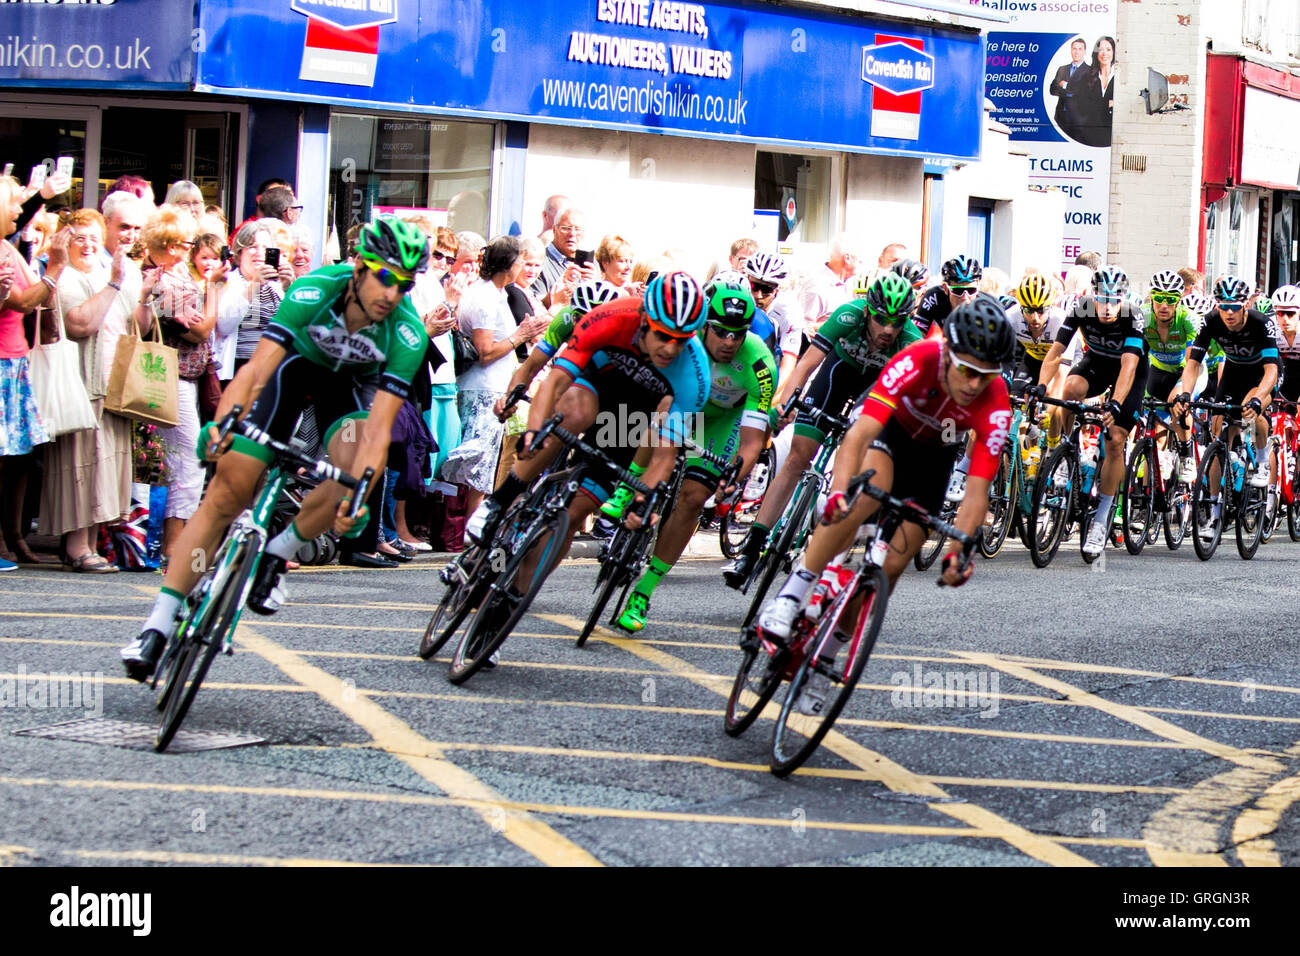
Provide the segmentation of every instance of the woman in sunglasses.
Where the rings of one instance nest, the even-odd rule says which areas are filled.
[[[969,429],[975,431],[967,489],[953,524],[972,536],[986,518],[989,485],[995,476],[1011,419],[1007,388],[1001,376],[1002,366],[1014,355],[1015,334],[999,302],[985,293],[952,311],[940,337],[928,338],[901,351],[887,364],[861,403],[861,415],[846,434],[837,454],[822,524],[815,530],[808,547],[778,595],[765,606],[758,619],[759,628],[786,640],[811,588],[834,557],[850,547],[859,529],[880,507],[874,498],[864,496],[848,511],[845,491],[851,478],[870,468],[876,472],[871,483],[934,513],[940,509],[958,448],[944,442],[949,428],[959,434]],[[918,525],[904,522],[895,533],[883,568],[893,586],[924,542],[927,532]],[[828,679],[816,674],[795,704],[802,714],[819,714],[829,686]],[[958,587],[971,577],[973,565],[959,572],[959,555],[953,550],[943,560],[943,583]]]
[[[1114,508],[1114,499],[1125,472],[1124,446],[1129,433],[1139,420],[1147,375],[1147,358],[1144,338],[1145,316],[1128,301],[1129,279],[1119,268],[1107,267],[1095,272],[1091,284],[1092,294],[1081,298],[1062,323],[1055,343],[1044,360],[1036,390],[1041,397],[1057,374],[1065,349],[1078,331],[1087,349],[1083,360],[1073,365],[1065,379],[1061,397],[1075,402],[1111,390],[1111,398],[1104,407],[1108,435],[1105,459],[1101,471],[1098,515],[1104,518],[1091,524],[1083,549],[1090,554],[1100,554],[1105,545]],[[1049,430],[1049,447],[1053,447],[1070,427],[1074,416],[1060,408],[1053,408]]]
[[[383,474],[393,425],[427,349],[427,334],[408,297],[415,275],[428,265],[428,241],[418,229],[393,216],[381,216],[361,229],[354,263],[324,267],[294,283],[251,357],[224,392],[216,414],[219,421],[237,405],[247,410],[244,421],[287,443],[304,409],[311,407],[320,426],[330,425],[323,439],[332,462],[347,473],[360,476],[367,467]],[[206,460],[217,459],[216,472],[196,513],[181,533],[175,548],[187,558],[170,562],[164,584],[138,639],[121,651],[128,677],[143,681],[151,674],[162,650],[176,626],[176,614],[232,520],[251,502],[268,460],[261,446],[239,435],[216,448],[217,427],[210,422],[201,429],[197,450]],[[332,527],[341,535],[354,529],[346,489],[336,482],[322,482],[305,499],[296,519],[269,543],[247,601],[256,613],[271,614],[284,603],[283,577],[287,563],[302,546]],[[372,401],[363,398],[363,380],[378,382]]]

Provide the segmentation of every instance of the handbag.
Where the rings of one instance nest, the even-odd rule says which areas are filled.
[[[67,338],[61,308],[54,309],[57,322],[58,338],[50,344],[40,344],[38,320],[38,343],[29,353],[30,375],[35,402],[42,421],[52,438],[77,431],[97,428],[98,421],[82,377],[80,348],[77,343]]]
[[[139,421],[170,427],[178,424],[178,351],[162,343],[159,322],[153,324],[154,337],[151,341],[138,336],[138,327],[133,321],[126,335],[119,338],[104,404],[105,410]]]
[[[216,419],[216,410],[220,402],[222,391],[222,387],[217,370],[217,364],[213,361],[209,361],[203,373],[197,382],[198,406],[202,422]]]
[[[454,370],[455,374],[458,378],[479,362],[479,353],[471,338],[459,329],[452,329],[450,333],[452,338]]]

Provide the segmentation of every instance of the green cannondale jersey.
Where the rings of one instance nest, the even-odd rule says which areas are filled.
[[[1151,364],[1163,372],[1178,372],[1184,367],[1186,350],[1199,332],[1200,325],[1187,309],[1179,305],[1169,327],[1168,336],[1162,341],[1160,337],[1154,313],[1149,310],[1147,314],[1144,335]]]
[[[834,352],[839,358],[852,364],[865,374],[876,373],[898,352],[924,337],[911,319],[907,320],[899,334],[890,345],[879,352],[871,348],[865,301],[855,300],[837,308],[820,328],[812,343],[826,353]]]
[[[708,400],[703,411],[706,417],[719,411],[743,408],[740,423],[742,427],[766,429],[769,423],[768,416],[775,388],[776,372],[774,354],[756,333],[750,331],[731,362],[725,363],[710,358],[711,384]]]
[[[367,325],[349,335],[343,317],[344,297],[353,269],[352,265],[340,264],[319,269],[297,280],[291,285],[263,335],[285,348],[332,372],[346,371],[357,376],[380,376],[379,387],[403,399],[409,397],[409,386],[425,358],[428,340],[423,324],[407,296],[382,322]]]
[[[567,306],[554,316],[537,346],[547,357],[553,357],[572,336],[576,322],[579,317],[572,306]]]

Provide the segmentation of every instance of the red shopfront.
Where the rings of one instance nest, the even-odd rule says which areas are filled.
[[[1300,281],[1300,76],[1239,56],[1208,54],[1207,59],[1206,99],[1202,186],[1203,209],[1199,252],[1200,266],[1211,278],[1224,273],[1238,274],[1270,292],[1280,285]]]

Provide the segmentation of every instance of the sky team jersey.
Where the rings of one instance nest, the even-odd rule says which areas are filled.
[[[929,331],[932,327],[941,326],[952,310],[951,300],[943,285],[936,285],[925,291],[917,308],[915,317],[913,321],[918,329],[924,333]]]
[[[903,350],[886,365],[863,401],[861,412],[882,423],[892,420],[918,441],[942,443],[945,436],[960,435],[970,428],[975,432],[969,475],[990,480],[995,477],[1000,455],[1008,437],[1011,415],[1006,382],[1000,377],[994,378],[969,406],[962,407],[945,394],[941,380],[943,373],[943,343],[935,339],[926,339]]]
[[[1276,341],[1276,325],[1274,320],[1253,309],[1246,310],[1246,319],[1242,328],[1235,332],[1228,330],[1217,309],[1206,316],[1205,322],[1189,349],[1187,357],[1194,361],[1200,362],[1213,341],[1220,346],[1228,363],[1236,365],[1257,365],[1270,364],[1280,366],[1278,349]]]
[[[1040,336],[1035,338],[1030,332],[1019,305],[1015,305],[1005,311],[1012,326],[1018,343],[1029,357],[1039,362],[1043,361],[1054,343],[1065,317],[1063,310],[1055,307],[1048,308],[1046,312],[1046,323]]]
[[[572,335],[577,318],[575,311],[572,306],[567,306],[554,316],[537,346],[547,357],[554,357]]]
[[[555,356],[555,365],[594,391],[593,380],[610,376],[624,380],[648,396],[671,394],[673,398],[669,416],[660,432],[672,442],[680,442],[693,423],[691,416],[704,409],[711,387],[710,364],[706,351],[697,336],[691,336],[677,358],[666,368],[658,370],[636,344],[640,326],[641,297],[624,297],[597,307],[578,320],[568,342]]]
[[[743,427],[766,429],[769,424],[768,414],[773,396],[776,376],[774,356],[759,335],[750,331],[731,362],[725,364],[711,359],[711,386],[705,414],[744,407],[739,423]]]
[[[834,352],[839,358],[850,363],[863,373],[872,374],[879,371],[898,352],[922,338],[922,332],[909,319],[892,343],[883,350],[877,352],[871,348],[865,301],[855,300],[837,308],[821,327],[813,341],[814,346],[826,353]]]
[[[424,361],[428,342],[427,333],[409,298],[405,297],[383,321],[367,325],[350,335],[347,331],[340,306],[353,270],[353,266],[341,264],[322,268],[300,278],[291,285],[263,335],[284,348],[332,372],[348,371],[357,376],[380,376],[379,387],[403,399],[409,397],[410,383]]]
[[[1124,354],[1132,354],[1141,358],[1145,351],[1144,331],[1145,327],[1145,317],[1141,311],[1133,309],[1128,303],[1121,303],[1118,317],[1112,322],[1104,322],[1097,316],[1096,303],[1091,295],[1080,299],[1073,310],[1066,312],[1055,341],[1064,347],[1068,346],[1076,331],[1080,333],[1084,346],[1092,353],[1104,358],[1117,359]]]
[[[1170,323],[1167,336],[1163,341],[1160,337],[1154,312],[1147,315],[1144,336],[1151,365],[1160,371],[1169,372],[1181,371],[1185,363],[1185,354],[1187,349],[1198,334],[1200,326],[1193,314],[1180,305]]]

